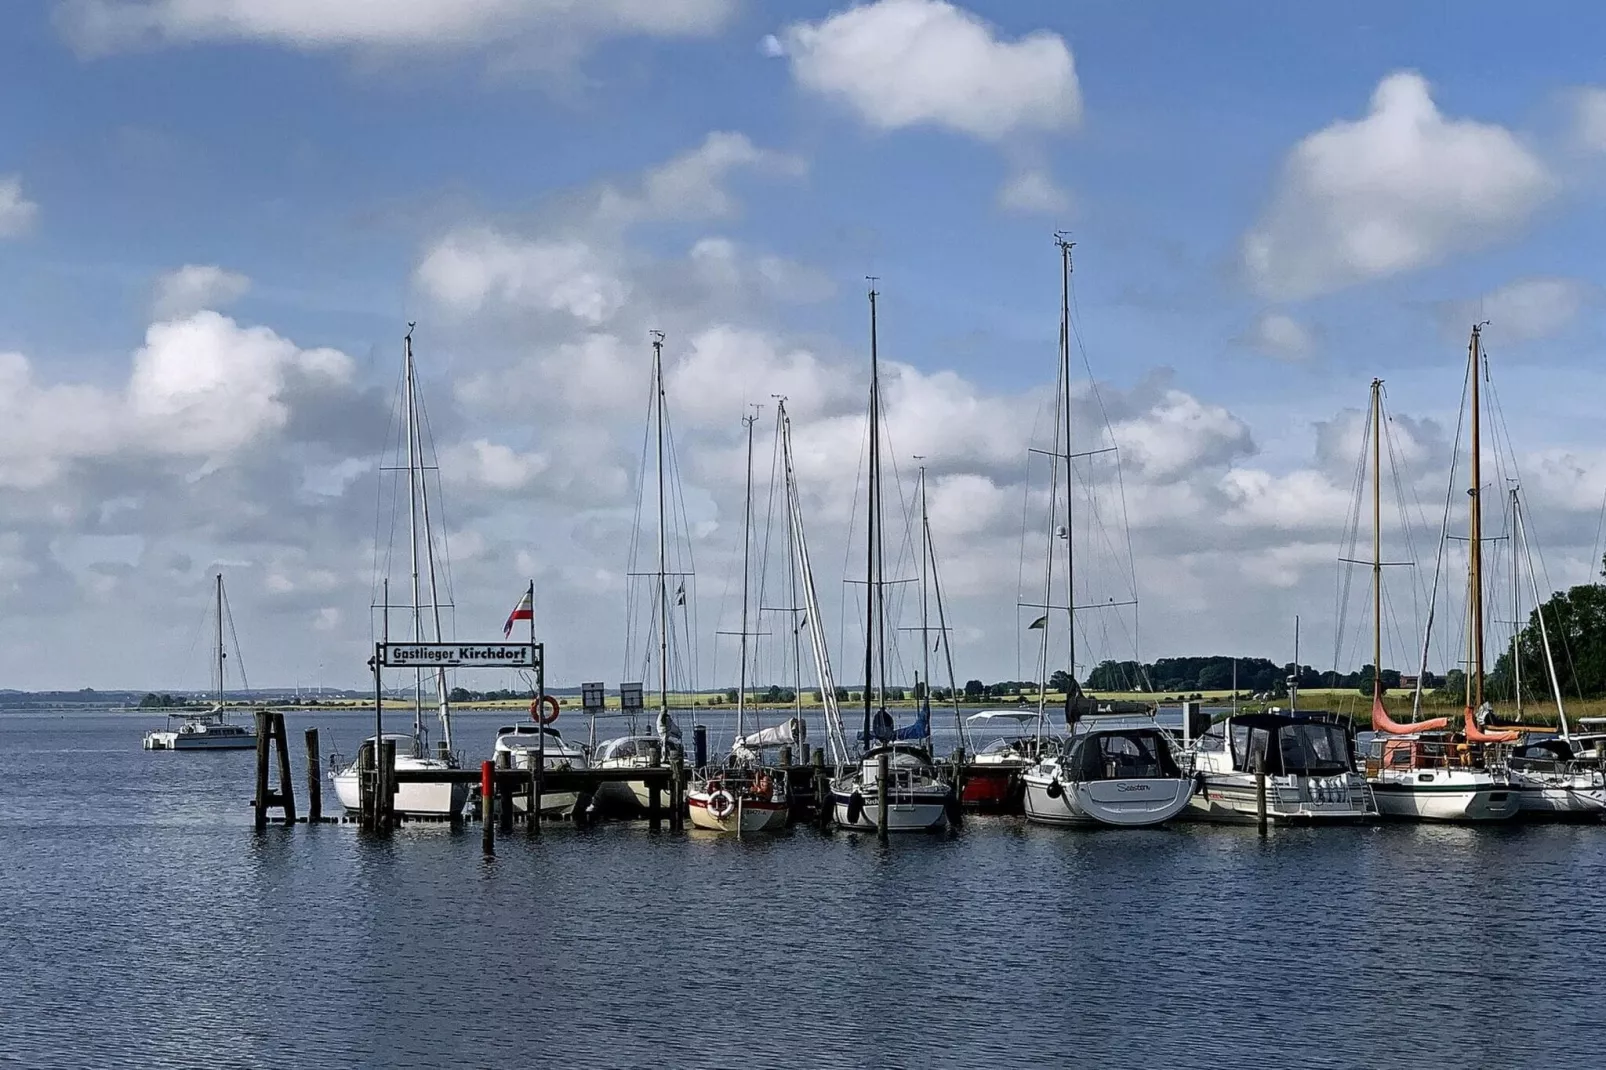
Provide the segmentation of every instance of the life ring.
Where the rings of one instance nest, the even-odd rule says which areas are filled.
[[[722,788],[716,790],[710,794],[707,804],[707,809],[712,816],[718,819],[722,819],[731,813],[735,806],[734,798]]]
[[[529,711],[532,719],[537,719],[543,724],[551,724],[559,718],[560,706],[556,697],[552,695],[546,695],[538,700],[531,701]],[[542,705],[546,707],[549,712],[545,714],[540,713]]]

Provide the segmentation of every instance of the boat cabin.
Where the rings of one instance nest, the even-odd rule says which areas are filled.
[[[1230,758],[1232,770],[1252,773],[1259,769],[1272,776],[1288,775],[1326,777],[1354,772],[1354,763],[1348,723],[1331,714],[1320,712],[1303,713],[1268,712],[1230,717],[1215,724],[1199,738],[1198,748],[1201,754]]]

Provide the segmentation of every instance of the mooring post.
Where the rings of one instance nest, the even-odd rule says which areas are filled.
[[[366,740],[359,744],[357,763],[358,768],[359,800],[359,820],[362,828],[372,830],[376,824],[375,815],[377,811],[378,786],[377,781],[377,755],[376,744],[371,740]]]
[[[951,785],[953,796],[953,805],[951,815],[951,822],[955,827],[963,823],[963,788],[965,773],[967,769],[965,750],[962,745],[955,750],[953,758],[953,773]]]
[[[526,786],[526,830],[528,835],[533,836],[539,834],[542,762],[539,755],[528,755],[528,780]]]
[[[830,787],[830,780],[827,773],[823,748],[815,747],[812,756],[815,820],[822,830],[829,830],[833,819],[834,802]]]
[[[388,830],[396,825],[395,798],[398,788],[396,777],[396,739],[384,739],[381,749],[380,774],[380,789],[376,803],[377,819],[380,827]]]
[[[264,710],[260,710],[255,713],[256,739],[256,764],[254,802],[254,825],[257,830],[265,829],[267,819],[269,764],[268,713]]]
[[[495,789],[495,765],[490,761],[482,761],[481,766],[481,806],[482,846],[484,853],[488,855],[494,853],[495,826],[494,821]]]
[[[319,730],[315,727],[310,727],[305,730],[305,738],[307,769],[308,809],[307,820],[309,824],[317,824],[322,822],[321,800],[321,763],[319,751]]]
[[[686,783],[684,755],[682,751],[676,750],[673,755],[672,763],[671,820],[671,829],[675,831],[683,831],[685,826],[686,802]]]
[[[279,787],[277,800],[283,808],[284,823],[292,826],[296,821],[296,812],[289,749],[283,712],[274,711],[271,715],[275,738],[275,748],[278,761]]]
[[[879,839],[885,840],[888,834],[889,806],[891,798],[888,782],[890,772],[888,751],[883,749],[878,758],[877,800],[878,806],[877,830]]]
[[[1259,835],[1266,835],[1268,827],[1266,775],[1264,769],[1264,757],[1258,757],[1254,764],[1254,769],[1256,797],[1256,818]]]
[[[500,832],[510,832],[513,825],[512,786],[510,778],[496,776],[497,814]],[[495,767],[498,772],[506,772],[511,770],[511,753],[502,750],[495,755]]]

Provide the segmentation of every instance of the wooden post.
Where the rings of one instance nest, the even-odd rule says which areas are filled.
[[[282,806],[285,825],[292,825],[296,823],[296,812],[289,749],[283,712],[274,711],[271,716],[275,737],[275,746],[278,762],[279,780],[278,801]]]
[[[953,793],[953,808],[950,823],[957,827],[963,822],[963,789],[964,779],[967,768],[965,751],[962,745],[955,750],[953,757],[953,774],[951,782],[951,789]]]
[[[494,854],[495,825],[494,818],[495,792],[495,765],[490,761],[482,761],[481,766],[481,803],[482,849],[486,855]]]
[[[357,762],[360,799],[359,816],[361,827],[372,830],[376,825],[375,816],[377,809],[377,755],[376,746],[373,741],[364,741],[359,744]]]
[[[656,776],[650,776],[648,781],[649,799],[648,815],[650,828],[655,831],[661,828],[662,807],[661,798],[661,780]]]
[[[1264,759],[1256,759],[1255,766],[1256,812],[1257,829],[1260,835],[1266,835],[1268,827],[1266,775],[1264,771]]]
[[[831,791],[830,779],[826,770],[823,747],[813,749],[812,761],[815,813],[815,818],[821,830],[830,830],[833,820],[834,801]]]
[[[672,831],[684,831],[684,815],[686,810],[684,755],[682,751],[674,750],[671,763],[671,809],[670,826]]]
[[[380,749],[379,776],[380,788],[376,802],[377,825],[386,830],[390,829],[396,824],[395,797],[398,787],[395,776],[396,764],[396,739],[384,739]]]
[[[512,784],[507,777],[498,777],[494,779],[497,798],[497,815],[500,832],[511,832],[513,822]],[[495,757],[495,766],[498,771],[509,771],[511,767],[511,754],[507,752],[498,752]]]
[[[310,727],[305,730],[308,796],[308,813],[307,820],[309,824],[317,824],[322,822],[321,798],[321,765],[319,749],[319,730],[315,727]]]
[[[264,830],[267,820],[269,763],[269,719],[267,711],[260,710],[255,713],[256,731],[256,757],[255,788],[253,805],[255,810],[254,823],[256,830]]]
[[[541,789],[540,782],[543,763],[538,755],[528,755],[528,780],[526,786],[526,831],[528,836],[539,835]]]
[[[877,791],[878,809],[877,830],[879,839],[885,840],[888,834],[891,794],[888,783],[890,772],[888,751],[883,749],[878,758],[878,776]]]

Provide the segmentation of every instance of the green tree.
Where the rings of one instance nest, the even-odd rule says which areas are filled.
[[[972,679],[966,683],[964,690],[967,699],[976,700],[982,698],[986,692],[986,686],[980,679]]]
[[[917,681],[913,687],[913,696],[916,701],[920,701],[926,699],[927,685],[925,681]]]
[[[738,689],[732,688],[727,690],[725,697],[727,702],[731,704],[737,704],[740,698]]]
[[[1070,673],[1064,670],[1055,670],[1049,678],[1049,690],[1053,692],[1068,692],[1073,688],[1074,680]],[[970,688],[967,683],[967,694]]]
[[[477,696],[465,688],[459,686],[451,689],[448,694],[448,700],[450,703],[457,704],[467,703],[473,701]]]

